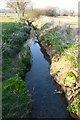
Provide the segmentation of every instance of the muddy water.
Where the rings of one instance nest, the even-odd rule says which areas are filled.
[[[70,118],[68,111],[66,109],[65,99],[60,91],[58,91],[57,87],[53,79],[50,75],[50,73],[49,69],[50,65],[46,58],[45,59],[45,55],[41,52],[41,48],[38,42],[34,42],[36,41],[35,37],[34,39],[30,39],[28,42],[29,48],[30,46],[31,54],[31,67],[30,71],[26,73],[25,78],[25,83],[27,87],[32,95],[32,111],[30,117],[31,118],[67,118],[65,119]]]

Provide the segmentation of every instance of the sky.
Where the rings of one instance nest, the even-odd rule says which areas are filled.
[[[72,9],[77,12],[78,10],[78,3],[80,0],[30,0],[32,1],[34,6],[38,8],[43,8],[47,6],[58,7],[62,9],[67,9],[68,10]],[[6,6],[6,0],[0,0],[0,9],[4,9]],[[14,0],[14,1],[15,1],[16,0]]]

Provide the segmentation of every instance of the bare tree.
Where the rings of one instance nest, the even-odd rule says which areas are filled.
[[[7,6],[10,8],[14,9],[17,14],[18,18],[17,22],[20,22],[21,16],[23,17],[25,12],[26,6],[31,3],[31,0],[17,0],[13,1],[15,0],[11,1],[13,0],[8,0],[7,2]]]

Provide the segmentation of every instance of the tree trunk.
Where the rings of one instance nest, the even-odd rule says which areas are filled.
[[[24,4],[24,0],[21,0],[21,5],[22,17],[24,16],[24,9],[25,11]]]
[[[24,11],[22,11],[22,17],[24,17]]]
[[[21,22],[20,21],[21,16],[20,15],[20,10],[17,6],[17,23]]]
[[[19,4],[17,1],[17,23],[19,23],[21,19],[21,16]]]

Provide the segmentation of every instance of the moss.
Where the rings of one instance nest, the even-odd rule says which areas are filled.
[[[66,78],[68,76],[73,78],[73,79],[77,80],[77,78],[75,74],[71,71],[67,73]]]
[[[66,81],[71,82],[72,82],[72,83],[77,81],[77,78],[75,74],[71,71],[67,72],[67,73],[63,79],[62,79],[64,84],[66,84]],[[68,77],[68,81],[67,79]]]

